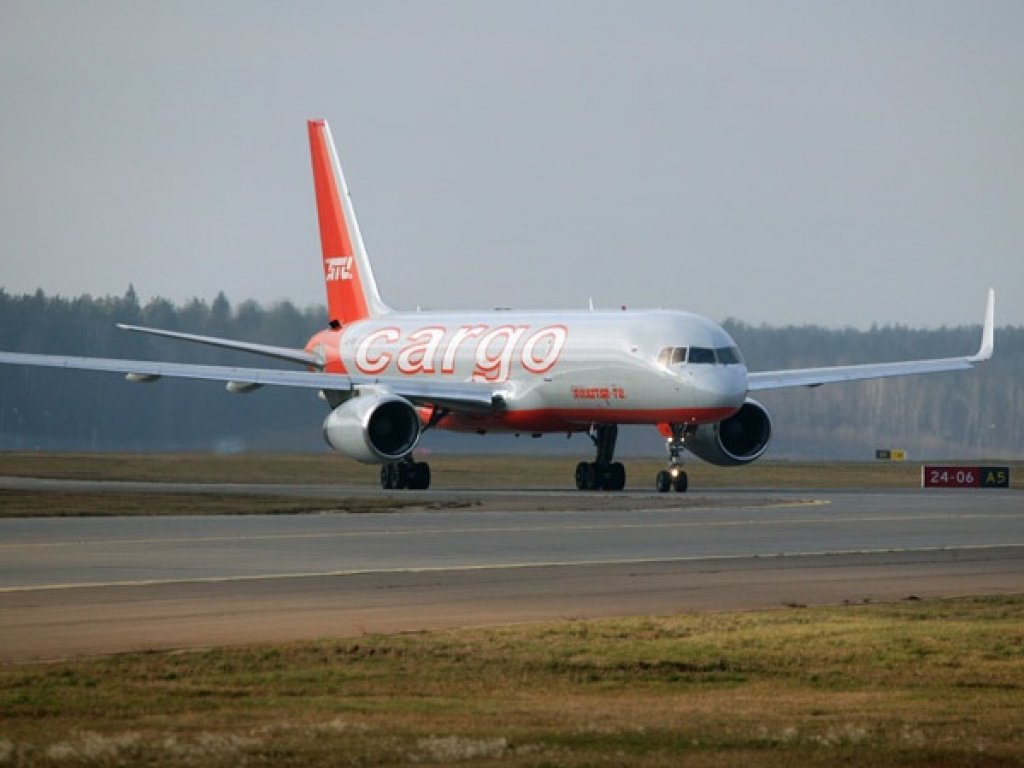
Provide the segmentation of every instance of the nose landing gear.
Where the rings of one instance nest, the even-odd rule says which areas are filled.
[[[669,467],[657,473],[655,485],[658,492],[663,493],[667,492],[671,489],[679,493],[688,491],[688,477],[682,465],[682,456],[685,438],[693,429],[692,425],[680,424],[670,424],[671,436],[667,438],[666,445],[669,455]]]
[[[596,448],[596,459],[592,462],[581,462],[577,465],[575,473],[576,489],[581,490],[623,490],[625,483],[625,469],[622,463],[613,461],[614,451],[617,435],[617,425],[600,425],[594,424],[588,433]]]
[[[667,470],[663,470],[658,473],[656,477],[656,487],[657,491],[663,493],[667,492],[671,489],[681,493],[686,492],[688,488],[688,478],[687,474],[680,465],[673,465]]]

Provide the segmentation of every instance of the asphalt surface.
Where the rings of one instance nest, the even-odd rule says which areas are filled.
[[[671,496],[650,493],[492,492],[466,490],[421,493],[425,512],[276,516],[178,517],[49,518],[0,520],[0,662],[162,648],[184,648],[572,618],[894,600],[941,596],[1024,592],[1024,493],[1019,491],[779,492],[716,492]],[[317,491],[341,496],[380,494],[369,489],[321,488]]]

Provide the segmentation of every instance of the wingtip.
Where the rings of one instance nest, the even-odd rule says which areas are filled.
[[[985,313],[981,345],[976,355],[969,358],[969,361],[973,363],[984,362],[992,358],[994,350],[994,317],[995,289],[990,287],[988,292],[987,303]]]

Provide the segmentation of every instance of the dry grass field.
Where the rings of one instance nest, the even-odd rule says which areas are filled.
[[[226,456],[197,454],[53,454],[4,452],[0,454],[0,476],[44,477],[69,479],[172,482],[333,484],[377,486],[380,468],[356,463],[335,454],[247,454]],[[915,488],[920,486],[920,463],[910,462],[797,462],[761,461],[742,467],[720,468],[695,460],[686,464],[693,489],[744,488]],[[556,457],[443,455],[430,457],[434,488],[572,489],[574,468],[579,458]],[[627,460],[627,489],[653,489],[654,476],[665,464],[659,459]],[[1013,467],[1013,487],[1024,488],[1024,462],[989,461]]]
[[[99,765],[308,766],[330,765],[633,766],[1018,766],[1024,764],[1024,598],[997,598],[625,619],[336,640],[278,646],[135,655],[0,668],[0,765],[36,766]]]

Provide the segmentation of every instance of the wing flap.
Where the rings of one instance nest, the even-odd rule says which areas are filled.
[[[383,390],[404,397],[416,405],[425,406],[437,406],[460,412],[488,412],[504,407],[504,398],[488,383],[406,379],[389,378],[366,380],[354,379],[355,388],[362,390]]]
[[[504,402],[490,383],[466,382],[386,377],[373,379],[362,377],[356,379],[340,374],[138,360],[0,352],[0,364],[24,365],[126,374],[132,382],[148,382],[163,377],[221,381],[231,385],[231,391],[247,391],[263,385],[347,392],[357,389],[385,389],[418,405],[436,405],[454,410],[480,412],[502,407]]]

